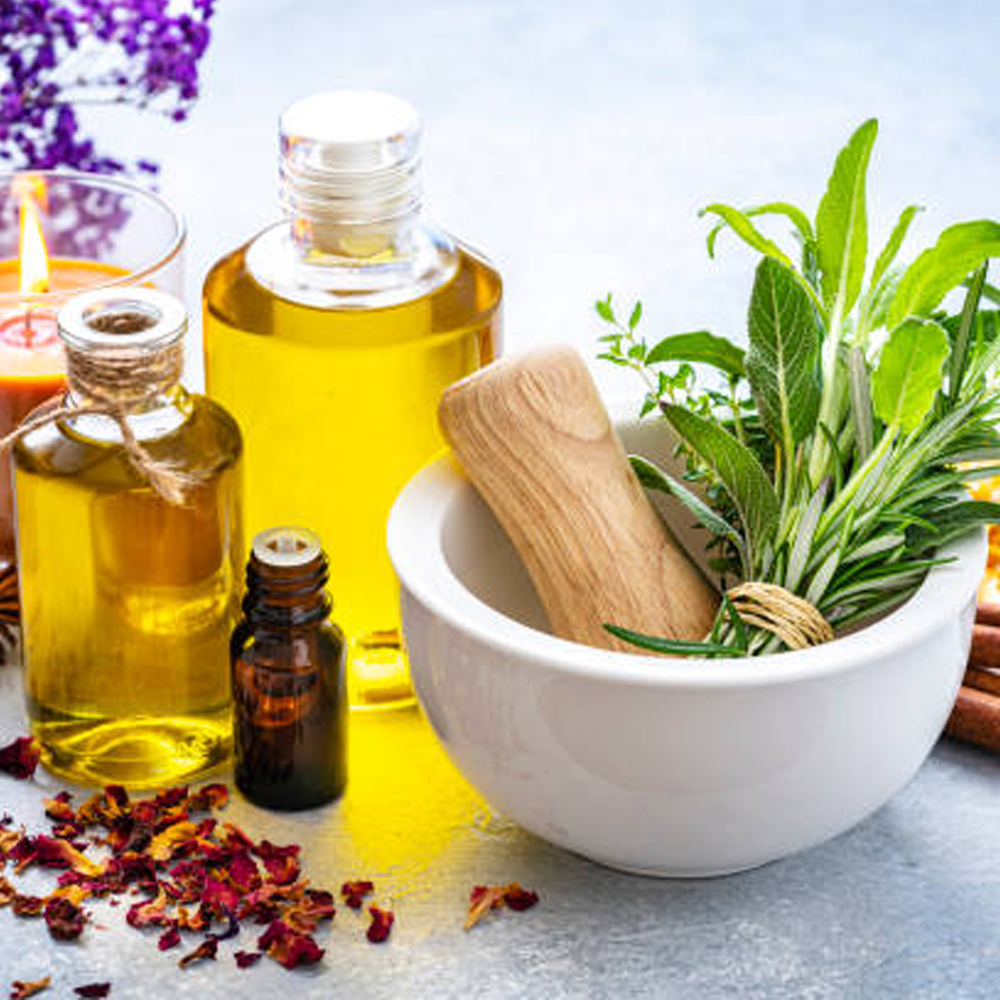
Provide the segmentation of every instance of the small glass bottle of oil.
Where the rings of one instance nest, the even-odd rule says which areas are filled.
[[[250,537],[276,523],[310,524],[319,532],[331,557],[330,582],[349,643],[349,692],[352,705],[372,708],[405,703],[413,699],[399,628],[398,593],[384,543],[387,516],[395,496],[412,474],[444,446],[435,419],[442,390],[495,357],[500,331],[501,277],[481,256],[422,220],[419,187],[419,119],[411,106],[398,98],[371,92],[342,91],[316,95],[294,104],[281,118],[281,192],[286,218],[221,260],[207,278],[204,293],[205,368],[208,391],[236,416],[247,440],[247,530]]]
[[[175,298],[148,288],[96,291],[75,297],[60,312],[59,325],[66,352],[69,388],[64,415],[26,433],[13,449],[26,692],[29,715],[49,769],[83,784],[119,783],[137,789],[187,779],[227,759],[232,748],[228,638],[237,619],[243,543],[241,517],[241,435],[234,421],[218,404],[181,388],[186,311]],[[165,498],[139,466],[136,453],[184,485],[180,497]]]
[[[328,578],[328,561],[316,536],[305,529],[285,527],[261,532],[254,540],[247,570],[247,592],[243,602],[244,617],[232,635],[231,648],[234,709],[235,782],[245,796],[259,805],[284,810],[311,808],[331,801],[341,794],[346,783],[347,711],[345,666],[346,648],[343,632],[329,620],[332,603],[324,588]]]

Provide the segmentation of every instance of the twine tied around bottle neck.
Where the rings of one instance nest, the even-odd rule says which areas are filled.
[[[810,602],[792,593],[781,585],[754,581],[749,581],[727,590],[727,596],[742,619],[748,624],[764,629],[779,638],[789,649],[798,650],[833,640],[835,636],[833,629],[818,609]]]
[[[67,368],[70,394],[47,401],[27,415],[13,432],[0,439],[0,454],[37,429],[64,419],[88,415],[105,416],[114,420],[121,434],[123,448],[129,462],[138,475],[166,502],[175,506],[186,505],[189,491],[205,482],[207,474],[182,469],[172,462],[155,459],[138,439],[128,417],[130,408],[163,392],[178,382],[183,368],[183,346],[179,343],[154,352],[120,351],[97,355],[66,348]]]

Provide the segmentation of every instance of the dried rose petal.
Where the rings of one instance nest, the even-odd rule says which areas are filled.
[[[253,848],[255,854],[260,857],[272,881],[279,884],[287,884],[293,882],[298,876],[300,869],[298,858],[300,848],[297,844],[280,847],[272,844],[265,840]]]
[[[192,840],[196,834],[196,825],[188,821],[180,821],[168,827],[154,837],[145,853],[154,861],[163,862],[170,860],[183,844]]]
[[[50,818],[61,822],[74,824],[76,820],[76,812],[70,804],[72,797],[68,792],[64,791],[57,794],[54,798],[42,800],[46,815]]]
[[[364,881],[359,880],[344,882],[341,889],[341,894],[344,898],[347,906],[353,909],[360,909],[363,904],[364,897],[370,894],[374,891],[374,884],[370,881]]]
[[[226,847],[235,849],[240,848],[246,851],[253,851],[254,845],[252,839],[236,825],[226,821],[223,825],[224,832],[223,841]]]
[[[332,893],[324,890],[307,889],[300,900],[293,903],[284,913],[282,919],[296,932],[302,934],[313,934],[320,921],[332,919],[335,914],[335,908]]]
[[[261,881],[257,865],[247,850],[238,850],[232,856],[227,869],[230,880],[236,886],[245,891],[258,887]]]
[[[523,888],[517,883],[511,883],[504,891],[504,900],[509,909],[519,912],[531,908],[539,902],[539,897],[536,892]]]
[[[195,950],[182,957],[178,962],[178,966],[183,969],[202,960],[215,960],[218,948],[218,942],[216,938],[210,936],[203,941]]]
[[[525,911],[539,902],[539,895],[533,891],[523,888],[517,883],[511,883],[506,886],[491,886],[477,885],[471,890],[469,911],[465,924],[465,929],[469,930],[474,926],[490,911],[505,906],[515,911]]]
[[[225,913],[234,911],[239,903],[240,895],[236,889],[213,878],[209,877],[205,879],[204,886],[201,896],[202,903],[207,906],[215,917],[222,917]]]
[[[161,951],[169,950],[177,946],[181,942],[181,937],[177,926],[172,926],[162,933],[158,939],[158,949]]]
[[[15,887],[5,878],[0,875],[0,908],[5,906],[11,904],[17,895]]]
[[[23,831],[7,830],[0,830],[0,861],[3,861],[24,838]]]
[[[42,992],[48,988],[51,982],[51,976],[47,976],[39,980],[32,982],[16,980],[12,982],[10,996],[11,1000],[26,1000],[30,997]]]
[[[241,950],[234,953],[234,958],[238,968],[243,969],[251,967],[257,963],[263,956],[261,952],[250,952]]]
[[[90,890],[87,886],[80,884],[73,884],[71,885],[62,886],[49,895],[48,899],[61,898],[65,898],[78,907],[92,894]]]
[[[129,910],[126,917],[128,924],[134,927],[153,926],[170,926],[173,922],[166,912],[168,896],[161,890],[155,899],[134,904]]]
[[[176,918],[178,926],[182,929],[197,932],[205,930],[211,924],[211,915],[204,907],[200,907],[194,913],[190,912],[187,908],[182,906],[176,910]]]
[[[503,887],[477,885],[471,890],[469,911],[464,926],[467,931],[473,927],[488,913],[492,910],[501,907],[504,902],[504,891]]]
[[[36,917],[41,916],[44,910],[46,902],[44,898],[40,897],[16,894],[12,901],[13,912],[20,917]]]
[[[39,762],[41,749],[33,737],[20,737],[0,749],[0,771],[9,775],[18,780],[26,780],[32,778]]]
[[[384,910],[373,904],[369,909],[372,920],[367,932],[367,939],[373,943],[382,943],[388,939],[395,918],[393,912]]]
[[[99,1000],[108,996],[111,991],[111,982],[102,982],[89,984],[74,988],[74,992],[79,996],[85,998],[92,998],[92,1000]]]
[[[227,804],[229,796],[229,789],[225,784],[217,783],[204,786],[188,798],[188,808],[193,812],[209,811],[222,808]]]
[[[69,868],[84,876],[97,877],[103,873],[103,866],[89,858],[71,844],[64,840],[43,835],[40,835],[33,839],[36,852],[35,863],[46,867]]]
[[[275,920],[258,940],[258,948],[287,969],[292,969],[300,965],[313,965],[322,958],[324,952],[309,935],[297,933],[281,920]]]
[[[63,897],[50,898],[45,907],[44,918],[51,936],[58,940],[72,940],[80,936],[83,930],[86,919],[82,911],[70,899]]]
[[[108,805],[109,810],[114,810],[123,811],[128,808],[130,801],[129,795],[126,789],[120,785],[109,785],[104,788],[104,797]]]

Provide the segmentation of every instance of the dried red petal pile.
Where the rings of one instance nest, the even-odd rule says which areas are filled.
[[[0,771],[20,780],[26,780],[32,777],[38,765],[40,757],[40,749],[36,741],[31,737],[20,737],[0,749]]]
[[[517,912],[529,909],[538,903],[539,897],[536,892],[523,888],[517,883],[511,883],[505,886],[493,886],[477,885],[471,890],[469,910],[464,929],[470,930],[491,911],[505,907]]]
[[[181,968],[217,958],[220,943],[239,936],[242,922],[263,926],[255,951],[237,950],[232,955],[241,970],[255,965],[265,954],[288,969],[318,963],[325,953],[312,937],[321,923],[335,917],[333,893],[312,887],[301,875],[300,846],[255,842],[237,826],[203,815],[226,806],[229,791],[223,784],[210,784],[191,792],[185,787],[172,788],[152,797],[133,801],[123,787],[111,785],[74,808],[72,795],[63,791],[43,804],[53,827],[49,834],[30,835],[23,829],[11,829],[12,817],[0,816],[0,869],[10,863],[16,876],[33,866],[58,872],[58,888],[46,896],[21,895],[14,884],[0,874],[0,908],[9,905],[17,916],[43,918],[53,939],[70,940],[80,937],[90,916],[81,906],[88,898],[109,898],[112,906],[124,895],[140,896],[126,911],[126,923],[138,929],[153,928],[159,951],[180,947],[186,935],[197,934],[202,939],[177,962]],[[494,909],[526,910],[538,903],[538,894],[515,883],[504,886],[477,886],[472,889],[466,930]],[[31,738],[20,738],[0,751],[0,769],[18,778],[31,778],[38,761],[37,747]],[[395,913],[372,904],[366,938],[374,944],[389,940]],[[370,880],[344,881],[340,893],[348,907],[359,911],[376,888]],[[11,996],[21,1000],[49,987],[48,977],[34,982],[13,982]],[[75,988],[79,997],[106,997],[111,989],[110,983],[96,983]],[[99,858],[87,853],[94,846],[102,850]]]
[[[10,881],[0,876],[0,908],[8,904],[19,917],[43,917],[53,938],[66,941],[80,936],[90,916],[81,906],[89,898],[139,896],[126,910],[126,923],[137,929],[155,929],[158,950],[165,951],[181,946],[186,935],[198,935],[201,939],[187,948],[177,964],[182,968],[218,957],[219,943],[239,935],[242,921],[267,928],[259,936],[256,951],[236,951],[233,958],[240,969],[255,965],[265,954],[288,969],[318,963],[325,952],[312,937],[322,923],[335,917],[334,895],[329,891],[312,888],[302,876],[299,846],[254,841],[237,826],[203,815],[226,805],[229,793],[225,785],[211,784],[190,792],[184,787],[170,789],[151,798],[132,800],[124,788],[112,785],[74,807],[71,794],[63,791],[43,804],[53,827],[50,833],[33,835],[0,824],[0,869],[9,862],[18,876],[32,866],[58,871],[58,888],[47,896],[22,895]],[[369,941],[385,941],[394,918],[392,913],[371,906],[372,923],[367,932]],[[374,892],[373,882],[347,881],[341,889],[349,906],[359,909],[364,898]],[[20,740],[10,746],[23,748],[32,741]],[[93,848],[102,849],[99,857],[88,853]]]

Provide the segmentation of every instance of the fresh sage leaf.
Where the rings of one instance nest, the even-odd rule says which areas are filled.
[[[870,287],[876,287],[894,261],[913,221],[917,214],[923,211],[923,207],[918,205],[910,205],[902,212],[884,248],[877,258],[870,281]]]
[[[744,212],[727,205],[716,203],[703,208],[698,215],[715,214],[750,246],[754,249],[784,264],[791,269],[792,263],[785,253],[772,241],[759,232]],[[710,256],[714,256],[714,239],[710,232],[708,248]]]
[[[820,403],[821,391],[817,367],[820,344],[820,336],[811,302],[789,270],[772,259],[764,258],[758,267],[748,315],[750,348],[746,360],[747,376],[763,425],[774,441],[785,446],[790,454],[796,443],[814,430]]]
[[[883,348],[879,362],[872,379],[873,401],[876,414],[886,425],[907,433],[916,429],[930,410],[937,392],[942,388],[944,363],[949,353],[948,335],[938,323],[929,320],[909,319],[894,329]]]
[[[696,331],[668,336],[651,348],[646,357],[646,364],[682,361],[708,364],[724,372],[731,377],[741,377],[744,373],[744,351],[726,339],[706,331]]]
[[[755,216],[770,215],[780,215],[789,219],[795,227],[804,246],[815,242],[815,237],[811,223],[808,217],[802,210],[791,204],[784,202],[770,202],[765,204],[751,207],[742,210],[742,215],[748,219]],[[729,224],[724,218],[708,234],[707,241],[709,256],[714,258],[715,244],[718,236]]]
[[[921,253],[906,271],[901,280],[888,312],[888,325],[896,326],[909,316],[926,316],[939,306],[946,294],[958,286],[988,258],[1000,256],[1000,223],[986,220],[955,224],[943,232],[934,246]]]
[[[891,268],[881,279],[872,291],[865,316],[867,330],[875,330],[886,326],[889,309],[896,294],[903,271],[898,268]]]
[[[683,484],[643,457],[636,455],[630,455],[629,460],[641,484],[646,488],[670,494],[682,503],[697,519],[700,524],[715,536],[729,540],[739,552],[746,573],[750,570],[746,562],[746,552],[743,539],[735,528],[692,491],[686,488]]]
[[[773,485],[754,453],[719,425],[678,405],[664,404],[662,409],[669,422],[688,445],[718,476],[737,509],[743,526],[751,563],[753,550],[762,551],[775,532],[780,514],[780,503]]]
[[[823,297],[830,314],[845,318],[859,297],[865,270],[867,251],[866,177],[872,149],[879,125],[875,119],[870,119],[859,127],[839,154],[817,213],[816,230]]]

